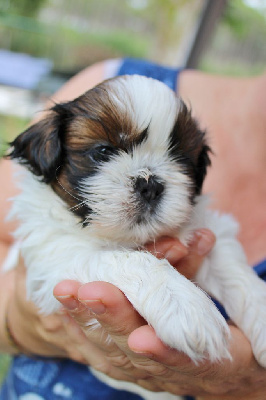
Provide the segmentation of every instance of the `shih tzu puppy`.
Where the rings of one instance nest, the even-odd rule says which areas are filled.
[[[261,365],[266,367],[266,286],[248,265],[242,249],[236,238],[238,226],[232,217],[208,210],[206,198],[201,195],[202,184],[209,164],[209,149],[205,136],[183,101],[161,82],[137,75],[117,77],[104,82],[72,101],[54,106],[43,120],[30,127],[13,141],[10,157],[26,167],[20,182],[21,192],[14,201],[12,214],[22,222],[16,233],[27,268],[27,290],[29,296],[45,314],[59,310],[59,304],[53,296],[53,286],[65,279],[74,279],[81,282],[100,281],[110,282],[121,289],[135,308],[155,330],[159,338],[169,346],[183,352],[196,363],[206,358],[213,362],[230,357],[228,349],[229,330],[226,322],[204,290],[222,303],[231,319],[240,327],[250,341],[256,358]],[[178,237],[183,244],[188,244],[195,228],[211,228],[217,239],[215,246],[203,263],[193,283],[180,274],[164,259],[158,259],[143,249],[145,244],[165,235]]]

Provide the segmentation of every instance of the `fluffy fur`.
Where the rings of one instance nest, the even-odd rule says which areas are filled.
[[[231,217],[208,210],[206,200],[200,192],[209,162],[209,149],[205,136],[181,99],[163,84],[152,79],[138,76],[123,76],[104,82],[73,101],[54,106],[45,119],[29,128],[12,143],[11,157],[26,167],[21,185],[21,193],[14,201],[12,214],[22,222],[15,235],[22,242],[21,247],[27,269],[27,290],[29,296],[45,314],[58,311],[59,305],[53,295],[53,287],[63,279],[75,279],[84,283],[91,281],[107,281],[121,289],[136,309],[153,327],[164,343],[185,353],[196,363],[206,358],[214,361],[231,357],[228,350],[229,332],[226,322],[204,290],[219,300],[224,306],[231,319],[242,329],[251,342],[256,359],[266,368],[266,286],[248,266],[242,249],[236,239],[237,224]],[[197,286],[177,272],[164,258],[160,260],[143,250],[143,245],[163,235],[174,235],[187,244],[194,229],[207,227],[215,233],[217,240],[214,249],[205,260],[196,278]]]

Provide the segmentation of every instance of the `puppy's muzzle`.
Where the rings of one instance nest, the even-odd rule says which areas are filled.
[[[161,198],[165,188],[163,183],[160,181],[156,175],[151,175],[148,177],[138,177],[136,178],[134,188],[136,193],[142,201],[151,205],[155,205],[160,199]]]

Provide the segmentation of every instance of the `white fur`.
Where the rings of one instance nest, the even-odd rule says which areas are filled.
[[[156,152],[167,145],[168,141],[168,133],[170,132],[180,107],[180,99],[163,83],[150,78],[143,77],[143,76],[134,75],[129,77],[111,80],[108,82],[111,92],[112,101],[117,107],[119,113],[126,116],[130,114],[130,119],[135,122],[135,126],[140,130],[145,129],[148,125],[153,136],[148,137],[149,147]]]
[[[137,310],[155,330],[164,343],[185,353],[196,363],[206,358],[214,362],[231,356],[228,350],[230,335],[226,322],[204,290],[219,300],[235,323],[240,327],[250,340],[256,358],[261,365],[266,367],[266,286],[248,266],[242,249],[236,239],[237,225],[232,217],[208,211],[206,197],[199,197],[194,208],[189,204],[190,181],[177,163],[169,159],[167,152],[169,136],[179,108],[178,101],[172,92],[161,83],[155,85],[135,77],[124,87],[123,81],[116,85],[111,83],[113,100],[120,112],[131,113],[137,127],[144,129],[149,125],[149,138],[130,154],[122,153],[101,167],[98,174],[84,180],[79,193],[95,213],[88,227],[82,228],[74,214],[68,210],[66,205],[49,187],[27,172],[21,182],[21,194],[14,200],[12,215],[20,220],[21,224],[14,236],[22,242],[21,249],[27,268],[27,293],[44,313],[52,313],[58,310],[59,304],[53,296],[53,289],[58,282],[65,279],[75,279],[83,283],[94,281],[107,281],[121,289]],[[178,273],[165,259],[159,260],[146,251],[136,250],[148,241],[163,235],[174,235],[187,244],[195,228],[210,228],[216,236],[216,245],[204,262],[196,278],[197,286]],[[138,176],[149,177],[150,173],[157,175],[166,182],[165,195],[154,216],[147,214],[145,223],[134,225],[134,219],[139,212],[131,180]]]
[[[94,281],[108,281],[121,289],[139,312],[154,328],[158,336],[168,345],[184,352],[196,362],[206,357],[213,361],[217,361],[229,356],[228,349],[228,328],[223,318],[204,292],[173,269],[166,260],[159,260],[147,252],[138,251],[90,236],[86,229],[81,228],[76,219],[66,208],[64,203],[44,184],[39,182],[28,173],[23,185],[23,191],[18,197],[13,207],[13,213],[20,216],[22,223],[15,234],[17,238],[24,239],[21,250],[28,268],[27,279],[27,291],[30,298],[47,314],[58,310],[59,304],[53,296],[53,287],[63,279],[75,279],[83,283]],[[195,210],[196,222],[191,221],[180,235],[184,239],[194,229],[205,227],[212,229],[217,239],[214,249],[204,262],[196,279],[200,286],[219,300],[225,307],[230,316],[244,332],[251,341],[254,353],[261,365],[266,366],[265,354],[266,310],[266,296],[265,283],[261,281],[247,264],[242,250],[235,238],[237,227],[232,218],[209,211],[205,207],[206,202],[204,198],[197,205]]]

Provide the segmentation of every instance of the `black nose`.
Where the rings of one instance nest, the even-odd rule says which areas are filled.
[[[139,177],[138,177],[135,182],[135,188],[136,192],[140,194],[142,199],[143,199],[149,203],[151,203],[157,201],[161,196],[164,190],[164,185],[163,183],[159,181],[157,177],[153,175],[152,175],[147,178]]]

